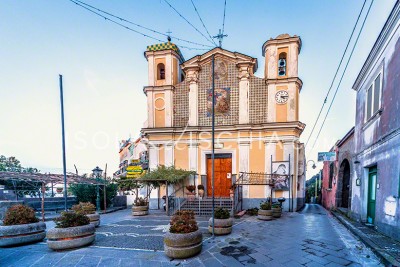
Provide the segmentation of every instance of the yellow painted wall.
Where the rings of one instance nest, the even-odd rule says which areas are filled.
[[[288,106],[288,102],[284,103],[286,104],[276,104],[276,121],[279,122],[286,122],[287,120]],[[287,86],[277,86],[275,91],[286,90],[289,88]]]
[[[174,165],[178,168],[180,168],[188,170],[189,168],[189,153],[188,146],[187,144],[177,143],[174,148]]]
[[[276,145],[276,161],[283,161],[283,144],[282,142],[278,142]]]
[[[165,127],[165,106],[164,93],[156,93],[154,99],[154,104],[155,122],[155,126],[158,127]]]
[[[250,151],[249,170],[252,172],[257,172],[264,173],[265,171],[265,146],[263,142],[264,141],[252,141],[250,147]],[[249,186],[249,197],[252,198],[264,198],[265,196],[265,186],[257,185],[252,185],[254,186]]]
[[[159,148],[159,165],[165,165],[165,149],[164,145],[160,145]]]

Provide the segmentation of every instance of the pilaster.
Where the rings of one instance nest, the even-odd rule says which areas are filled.
[[[240,141],[239,139],[239,172],[250,172],[249,169],[250,147],[250,142],[248,141]],[[243,197],[245,198],[249,198],[249,187],[250,186],[246,185],[244,186],[243,187]]]
[[[170,166],[174,165],[174,144],[172,143],[167,143],[165,146],[164,150],[165,152],[165,166]]]
[[[198,124],[198,88],[199,70],[198,68],[194,68],[192,69],[188,69],[186,77],[186,80],[189,84],[189,120],[188,122],[189,126],[197,126]]]
[[[250,65],[246,64],[239,64],[239,77],[238,75],[239,81],[239,124],[248,124],[249,122],[249,91]]]

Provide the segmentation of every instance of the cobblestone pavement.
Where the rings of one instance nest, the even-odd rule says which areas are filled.
[[[55,252],[48,249],[46,243],[41,243],[13,248],[0,249],[0,266],[155,266],[227,266],[231,267],[244,266],[381,266],[378,258],[346,229],[326,212],[323,208],[317,205],[308,205],[301,213],[286,213],[279,219],[272,221],[259,221],[254,217],[249,217],[235,221],[232,234],[214,239],[207,233],[207,218],[198,218],[200,228],[203,232],[203,250],[199,256],[186,260],[172,260],[166,257],[163,252],[163,234],[168,228],[169,218],[158,213],[143,217],[131,217],[129,209],[101,216],[102,224],[97,230],[96,240],[91,246],[74,250],[59,252]],[[55,226],[49,221],[48,228]]]

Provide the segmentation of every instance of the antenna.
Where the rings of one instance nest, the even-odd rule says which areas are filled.
[[[222,33],[221,29],[219,29],[219,34],[215,36],[212,37],[218,39],[219,43],[219,47],[222,48],[222,42],[224,37],[228,37],[228,35]]]

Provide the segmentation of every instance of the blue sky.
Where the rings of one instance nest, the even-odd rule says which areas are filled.
[[[62,172],[61,135],[58,78],[58,74],[64,74],[65,108],[67,139],[67,169],[72,170],[75,163],[81,172],[88,172],[97,165],[103,168],[108,162],[109,174],[118,168],[118,140],[137,136],[146,118],[146,100],[141,88],[147,84],[147,62],[143,56],[146,46],[157,42],[110,23],[66,0],[48,1],[20,1],[2,0],[0,6],[0,154],[18,157],[25,166],[33,166],[45,171]],[[307,126],[301,140],[306,141],[323,101],[362,4],[363,0],[243,1],[227,0],[225,31],[228,36],[223,43],[223,48],[243,53],[258,58],[259,68],[256,75],[262,77],[264,66],[261,48],[265,41],[282,33],[296,34],[302,38],[303,45],[299,60],[299,75],[304,84],[301,94],[300,118]],[[396,0],[382,0],[374,2],[370,14],[321,136],[314,150],[309,153],[309,159],[316,159],[316,151],[326,151],[354,125],[355,93],[351,87]],[[163,32],[172,31],[172,35],[199,43],[209,44],[205,39],[175,13],[163,0],[127,1],[86,0],[85,2],[144,26]],[[193,0],[211,34],[215,35],[222,26],[224,0],[205,1]],[[193,23],[200,31],[205,32],[189,0],[170,0],[171,4]],[[181,49],[184,56],[187,60],[202,51]],[[160,39],[165,37],[146,32]],[[188,45],[174,40],[178,44]],[[139,28],[132,28],[145,32]]]

